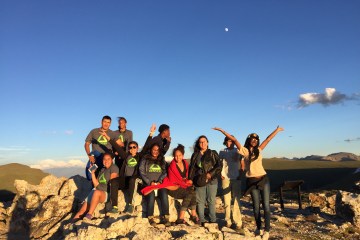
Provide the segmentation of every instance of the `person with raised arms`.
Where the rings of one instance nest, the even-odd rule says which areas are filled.
[[[224,134],[227,138],[233,141],[238,149],[239,154],[243,155],[245,160],[246,182],[246,190],[244,195],[250,192],[252,200],[253,206],[254,215],[256,223],[257,228],[255,231],[255,236],[260,236],[261,223],[260,204],[260,196],[261,196],[264,213],[265,225],[265,230],[262,239],[266,240],[269,238],[270,226],[270,183],[266,172],[263,166],[262,159],[262,152],[270,141],[277,135],[277,133],[284,130],[283,128],[278,126],[260,145],[260,138],[256,133],[252,133],[247,136],[244,146],[242,146],[236,138],[222,129],[217,127],[212,128]]]

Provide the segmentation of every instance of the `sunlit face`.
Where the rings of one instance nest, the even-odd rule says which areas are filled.
[[[102,129],[106,131],[107,130],[109,129],[111,124],[111,120],[107,119],[103,119],[101,125],[102,125]]]
[[[106,168],[110,168],[112,164],[112,159],[109,155],[105,155],[103,158],[103,163],[105,167]]]
[[[128,148],[129,152],[132,156],[135,156],[138,150],[138,146],[135,144],[129,144]]]
[[[174,158],[177,163],[181,162],[183,159],[183,153],[182,155],[181,151],[177,150],[176,152],[175,150]]]
[[[252,147],[256,147],[258,144],[258,140],[255,138],[251,138],[250,140],[250,144]]]
[[[200,149],[204,151],[205,150],[207,150],[208,146],[208,142],[206,138],[200,138],[199,141],[199,145]]]
[[[233,148],[234,146],[234,142],[233,141],[229,139],[229,140],[226,141],[225,144],[227,148]]]
[[[127,124],[125,120],[123,119],[122,118],[119,122],[119,125],[120,129],[125,130],[126,128],[126,124]]]
[[[151,150],[151,154],[153,158],[157,158],[159,155],[160,151],[158,146],[156,145],[154,146],[153,146]]]

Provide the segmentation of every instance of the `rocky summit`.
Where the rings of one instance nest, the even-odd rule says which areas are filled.
[[[22,180],[16,180],[14,184],[17,192],[15,199],[11,202],[0,202],[0,239],[127,239],[139,240],[148,239],[181,239],[185,240],[198,239],[221,239],[225,240],[246,239],[256,239],[254,235],[255,226],[250,197],[244,197],[242,203],[243,224],[244,230],[242,234],[231,228],[225,227],[224,210],[221,197],[217,197],[217,223],[207,223],[202,226],[194,225],[189,219],[189,214],[185,215],[187,224],[173,225],[169,227],[159,224],[155,227],[149,224],[144,211],[145,203],[140,195],[136,196],[134,214],[121,214],[125,207],[126,196],[119,190],[119,207],[120,213],[114,213],[106,212],[105,204],[100,204],[94,213],[95,219],[91,220],[81,220],[75,223],[71,221],[72,217],[81,205],[82,201],[91,189],[90,183],[84,178],[77,175],[69,179],[65,178],[60,178],[50,175],[42,179],[39,185],[32,185]],[[329,192],[304,193],[302,197],[303,201],[303,209],[298,209],[297,201],[291,196],[286,198],[284,210],[280,208],[278,193],[271,194],[271,209],[272,213],[270,239],[360,239],[360,197],[358,192],[331,191]],[[177,217],[177,212],[180,206],[179,201],[169,197],[170,209],[170,221],[174,222]],[[155,215],[160,215],[157,207],[155,205]]]

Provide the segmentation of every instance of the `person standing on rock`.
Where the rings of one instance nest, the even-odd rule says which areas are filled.
[[[242,219],[240,203],[241,197],[241,179],[243,171],[245,167],[243,157],[238,153],[238,149],[234,147],[234,142],[226,136],[223,143],[227,147],[219,152],[220,160],[222,160],[223,166],[221,174],[223,194],[225,211],[225,216],[226,226],[231,228],[233,221],[236,227],[236,230],[243,232],[242,223]],[[232,195],[234,198],[234,204],[232,212],[232,220],[231,217],[231,201]]]
[[[133,141],[133,133],[132,131],[127,129],[127,121],[125,117],[118,117],[118,130],[113,132],[116,136],[116,139],[118,139],[121,141],[117,141],[117,144],[122,147],[125,152],[129,151],[128,150],[128,146],[131,141]],[[115,164],[119,167],[117,168],[121,169],[122,165],[125,160],[126,159],[122,159],[120,156],[116,155],[115,158]]]
[[[141,181],[139,173],[139,165],[140,161],[145,153],[144,147],[141,152],[138,152],[138,143],[135,141],[129,141],[128,152],[125,152],[124,148],[118,145],[115,140],[110,140],[114,150],[118,155],[121,159],[125,159],[120,170],[119,178],[111,180],[111,198],[112,208],[111,212],[116,213],[118,212],[118,189],[123,190],[128,189],[129,197],[129,201],[125,209],[125,212],[132,214],[134,209],[134,193],[136,193],[138,184]],[[153,124],[150,129],[150,133],[145,143],[145,146],[151,140],[154,133],[157,127]]]
[[[103,156],[103,168],[101,169],[97,178],[95,176],[95,169],[91,173],[92,177],[92,181],[94,188],[86,198],[81,208],[78,213],[74,216],[73,220],[76,221],[80,219],[88,208],[88,212],[85,217],[90,220],[94,217],[92,215],[99,202],[100,203],[107,202],[108,200],[108,193],[107,193],[109,182],[113,179],[117,178],[119,175],[119,170],[117,166],[113,164],[113,158],[111,153],[104,153]]]
[[[111,121],[111,117],[107,116],[103,116],[101,123],[101,127],[99,128],[92,129],[86,138],[84,147],[87,155],[89,159],[89,162],[86,168],[86,175],[89,181],[91,180],[91,176],[88,172],[88,167],[89,169],[90,164],[97,164],[98,168],[95,173],[96,178],[99,172],[103,166],[103,157],[104,153],[112,153],[112,146],[109,141],[111,139],[113,139],[119,143],[117,144],[121,144],[121,141],[117,139],[114,133],[110,129]],[[107,134],[110,138],[108,139],[103,134]],[[90,144],[92,149],[90,151]]]
[[[256,133],[252,133],[247,136],[244,146],[241,145],[236,138],[223,130],[223,129],[215,127],[213,129],[221,132],[227,137],[234,142],[240,155],[244,156],[246,175],[247,182],[246,183],[246,188],[245,195],[250,192],[252,200],[255,220],[257,228],[255,231],[255,236],[259,236],[261,227],[260,202],[260,196],[261,196],[264,213],[265,225],[265,231],[261,239],[269,239],[270,223],[270,183],[267,175],[262,163],[262,152],[270,141],[277,135],[277,133],[284,130],[283,128],[278,126],[261,144],[259,144],[260,140],[258,135]]]
[[[145,150],[146,151],[150,151],[150,147],[156,144],[159,146],[160,146],[160,155],[161,153],[164,157],[169,148],[171,143],[170,131],[170,127],[169,126],[165,124],[161,124],[158,129],[159,134],[150,141],[149,144],[148,144],[144,146]]]
[[[167,175],[167,165],[165,161],[164,157],[161,153],[161,148],[158,143],[154,143],[150,148],[150,152],[144,156],[140,162],[139,172],[144,184],[147,186],[152,186],[161,184],[164,179]],[[158,196],[161,202],[161,209],[159,208],[161,216],[161,223],[165,224],[165,226],[170,226],[171,224],[169,221],[169,206],[167,189],[164,188],[157,191],[153,191],[145,197],[147,204],[147,214],[149,222],[152,226],[156,225],[153,214],[154,214],[154,206],[156,194]]]
[[[216,200],[216,196],[218,184],[218,177],[220,176],[222,168],[222,163],[216,151],[212,150],[208,148],[208,140],[206,136],[202,135],[197,138],[197,139],[194,145],[194,152],[191,157],[191,160],[189,169],[189,177],[193,182],[196,188],[197,209],[199,217],[200,223],[202,224],[206,222],[204,212],[206,200],[208,202],[210,221],[212,223],[216,223],[216,211],[215,206]]]

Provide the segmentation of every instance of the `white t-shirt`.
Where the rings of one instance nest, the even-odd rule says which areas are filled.
[[[241,169],[240,164],[241,157],[239,153],[237,148],[230,149],[226,148],[219,152],[219,156],[220,158],[223,162],[223,166],[221,174],[225,179],[236,179],[239,175],[239,170]]]
[[[238,151],[239,153],[240,154],[244,156],[246,173],[246,177],[259,177],[265,175],[266,173],[265,169],[263,168],[262,159],[262,151],[259,147],[259,155],[257,159],[251,162],[249,158],[249,153],[248,149],[242,146]]]

